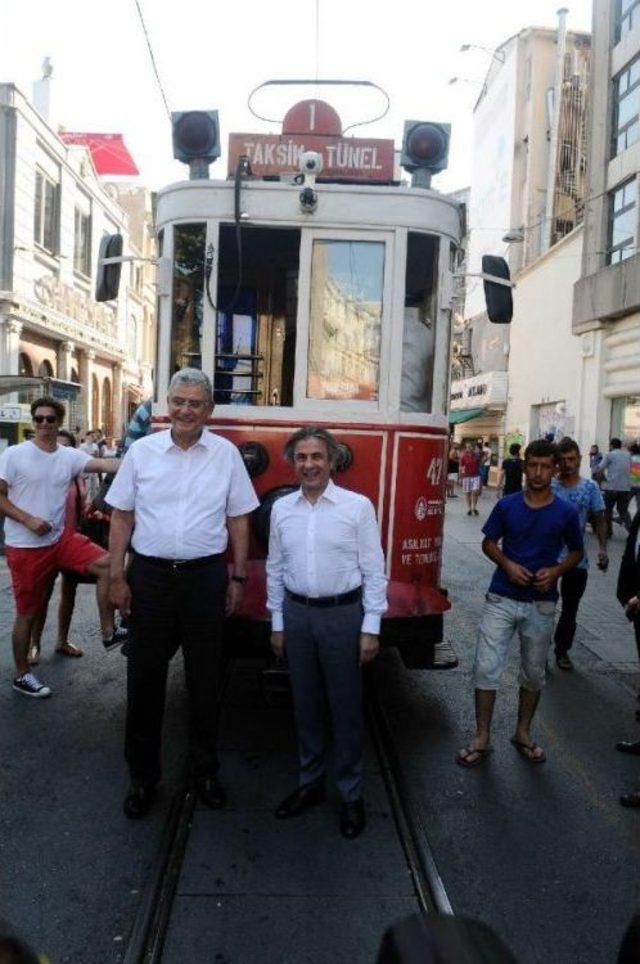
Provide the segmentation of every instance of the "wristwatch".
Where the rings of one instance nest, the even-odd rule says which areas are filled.
[[[244,576],[236,575],[235,574],[231,576],[231,580],[240,584],[245,585],[248,581],[248,577]]]

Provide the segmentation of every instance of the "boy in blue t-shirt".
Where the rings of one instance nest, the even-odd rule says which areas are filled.
[[[456,760],[461,766],[472,767],[481,762],[490,751],[490,730],[496,692],[507,661],[509,644],[516,630],[521,642],[520,692],[517,724],[512,744],[531,763],[543,763],[546,758],[544,750],[531,740],[530,728],[545,680],[546,659],[553,631],[558,579],[578,564],[583,556],[583,542],[578,513],[574,506],[556,497],[550,489],[557,462],[557,447],[547,440],[538,440],[529,444],[525,452],[524,468],[526,484],[524,492],[503,497],[496,505],[483,528],[482,550],[497,566],[489,587],[478,630],[474,675],[477,730],[474,739],[456,755]],[[567,555],[558,561],[565,547]]]

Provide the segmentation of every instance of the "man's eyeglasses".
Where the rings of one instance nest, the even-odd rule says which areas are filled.
[[[44,423],[51,424],[57,423],[58,419],[57,416],[45,415],[34,415],[33,420],[36,424],[40,424]]]

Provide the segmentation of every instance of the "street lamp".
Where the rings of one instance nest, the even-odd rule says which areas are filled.
[[[522,229],[514,229],[512,228],[507,231],[503,237],[502,241],[507,244],[514,244],[523,243],[525,239],[524,233]]]
[[[450,78],[448,82],[448,86],[452,86],[458,83],[466,84],[480,87],[484,84],[480,81],[462,77],[455,76]]]
[[[504,51],[498,49],[494,50],[481,45],[471,44],[463,44],[460,48],[460,52],[467,52],[470,50],[480,50],[490,55],[494,59],[503,64],[506,62],[506,56]]]

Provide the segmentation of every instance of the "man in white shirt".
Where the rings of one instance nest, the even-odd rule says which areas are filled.
[[[325,690],[330,704],[335,744],[336,783],[343,801],[339,830],[350,840],[361,834],[365,824],[362,784],[363,730],[361,666],[372,660],[378,652],[381,615],[387,610],[384,559],[374,509],[370,501],[362,495],[336,486],[331,479],[339,447],[330,433],[319,427],[306,427],[293,434],[285,447],[285,458],[292,463],[301,489],[278,500],[272,507],[267,575],[268,607],[272,615],[272,648],[277,656],[287,655],[295,709],[300,760],[299,787],[277,807],[276,818],[293,818],[324,799],[325,741]]]
[[[52,691],[29,670],[28,659],[29,642],[35,621],[47,598],[50,585],[59,570],[71,570],[80,574],[89,573],[97,578],[97,598],[104,644],[108,647],[114,638],[113,611],[109,605],[108,556],[104,550],[73,529],[65,529],[64,523],[68,491],[73,479],[81,473],[117,472],[118,460],[92,458],[88,453],[58,444],[58,433],[65,416],[64,405],[54,398],[44,396],[33,402],[31,408],[35,437],[31,440],[6,448],[0,457],[0,513],[5,516],[6,557],[11,574],[17,613],[12,636],[16,675],[13,681],[14,690],[30,697],[49,697]]]
[[[105,498],[113,507],[110,536],[112,601],[129,620],[127,710],[125,752],[132,782],[124,802],[124,813],[131,818],[144,817],[151,807],[160,775],[160,746],[168,664],[178,648],[182,646],[190,708],[189,739],[189,770],[200,799],[211,808],[223,807],[226,795],[218,780],[216,693],[219,685],[223,619],[240,605],[244,588],[249,539],[249,515],[259,504],[238,449],[231,442],[208,431],[205,425],[214,408],[211,381],[198,369],[183,369],[172,377],[167,398],[171,428],[139,439],[128,449],[119,474]],[[230,540],[235,567],[229,582],[224,555]],[[130,543],[134,555],[125,574],[125,556]]]

